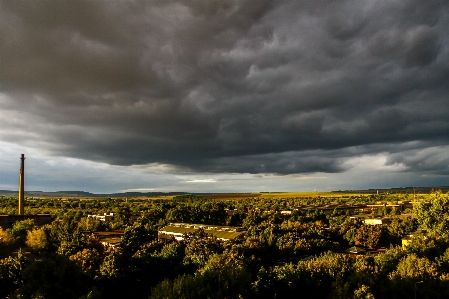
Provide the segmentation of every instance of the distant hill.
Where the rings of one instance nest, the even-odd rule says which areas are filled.
[[[122,193],[102,194],[98,194],[82,191],[58,191],[54,192],[34,191],[25,191],[25,196],[30,197],[63,197],[67,198],[86,197],[125,197],[148,196],[169,196],[178,195],[191,194],[186,192],[126,192]],[[0,190],[0,196],[18,196],[18,191]]]
[[[449,186],[438,186],[436,187],[404,187],[385,189],[379,189],[357,190],[346,190],[332,191],[335,192],[358,193],[374,194],[379,193],[387,193],[385,192],[394,193],[429,193],[433,191],[434,190],[440,190],[443,192],[449,192]]]
[[[25,191],[25,196],[30,197],[62,197],[67,198],[90,197],[106,198],[115,197],[131,197],[146,196],[150,197],[159,196],[170,196],[191,194],[203,197],[209,197],[214,194],[214,198],[221,194],[230,194],[239,195],[243,197],[254,196],[254,194],[250,193],[200,193],[178,192],[126,192],[122,193],[100,194],[93,193],[82,191],[58,191],[54,192],[34,191]],[[436,187],[404,187],[385,189],[350,190],[343,190],[333,191],[331,192],[346,193],[359,193],[372,194],[389,192],[390,193],[429,193],[433,190],[440,190],[443,192],[449,192],[449,186],[440,186]],[[18,191],[0,190],[0,196],[18,196]]]

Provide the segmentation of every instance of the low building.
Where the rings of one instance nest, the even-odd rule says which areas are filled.
[[[423,231],[418,231],[405,236],[401,239],[401,241],[403,249],[405,249],[412,243],[415,238],[422,238],[426,239],[427,238],[427,234],[426,231],[422,230]]]
[[[52,222],[52,218],[50,214],[37,214],[33,215],[0,215],[0,225],[3,229],[12,228],[15,222],[30,219],[34,220],[35,224],[39,226],[45,224]]]
[[[401,240],[402,244],[402,248],[405,249],[410,245],[413,239],[414,238],[410,235],[408,235],[404,237]]]
[[[227,209],[225,210],[228,216],[232,216],[237,213],[237,209]]]
[[[132,213],[130,216],[129,220],[133,222],[135,222],[140,216],[141,218],[141,213]]]
[[[282,215],[292,215],[292,212],[294,211],[290,210],[284,210],[280,212]]]
[[[117,230],[113,231],[102,231],[94,232],[93,235],[96,239],[98,239],[101,244],[106,247],[115,247],[119,245],[124,234],[124,230]]]
[[[121,242],[121,238],[103,238],[105,239],[101,239],[100,242],[104,247],[115,247],[119,246]]]
[[[366,250],[360,247],[354,246],[352,247],[351,247],[345,250],[346,253],[359,255],[361,254],[365,254]]]
[[[350,219],[357,220],[362,220],[366,219],[370,217],[370,215],[366,214],[355,214],[357,215],[353,215],[349,217]]]
[[[387,218],[372,218],[368,219],[365,219],[364,222],[365,224],[370,225],[376,225],[389,224],[391,221],[391,219]]]
[[[241,238],[245,235],[246,232],[244,228],[240,227],[223,226],[199,224],[173,223],[170,224],[162,228],[158,231],[158,236],[159,240],[167,239],[173,237],[178,241],[183,240],[183,235],[189,233],[193,233],[199,230],[199,229],[203,229],[206,233],[216,237],[217,239],[226,241]]]
[[[319,204],[317,205],[304,205],[292,206],[288,207],[288,210],[300,212],[304,212],[319,211],[325,214],[330,215],[335,212],[344,213],[351,215],[362,212],[366,212],[366,205],[364,204]],[[282,214],[287,215],[286,212]]]
[[[104,213],[104,215],[89,215],[86,217],[91,218],[97,219],[101,221],[107,221],[114,220],[114,213],[108,213],[110,214]]]

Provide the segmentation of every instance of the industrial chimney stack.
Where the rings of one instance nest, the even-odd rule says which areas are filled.
[[[19,200],[18,215],[24,215],[24,203],[25,205],[24,198],[24,162],[25,158],[24,154],[21,154],[21,165],[19,181]]]

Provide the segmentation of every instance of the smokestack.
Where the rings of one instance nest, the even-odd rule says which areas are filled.
[[[25,159],[24,154],[21,154],[21,165],[19,181],[19,200],[18,215],[24,215],[24,161]]]

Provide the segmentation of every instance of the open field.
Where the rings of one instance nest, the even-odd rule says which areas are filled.
[[[316,191],[312,191],[310,192],[265,192],[261,193],[261,197],[266,198],[292,198],[325,197],[345,197],[358,196],[356,197],[363,196],[367,196],[368,194],[355,193],[341,192],[336,192]]]
[[[247,193],[220,193],[196,194],[196,196],[206,199],[233,199],[256,198],[295,198],[334,197],[350,197],[354,196],[358,197],[363,196],[367,196],[370,194],[364,193],[336,192],[317,191],[312,191],[308,192],[269,192]]]
[[[366,196],[376,194],[394,194],[399,195],[414,194],[418,195],[429,194],[434,190],[439,190],[445,193],[449,192],[449,186],[441,186],[437,187],[403,187],[387,189],[350,190],[340,191],[318,191],[296,192],[258,192],[214,193],[198,193],[176,192],[133,192],[102,194],[97,194],[81,191],[59,191],[55,192],[33,191],[25,191],[25,197],[44,198],[67,199],[77,199],[86,200],[103,198],[107,199],[112,198],[129,198],[147,200],[169,200],[179,196],[194,196],[209,199],[213,198],[218,199],[233,199],[256,198],[287,198],[332,197],[354,197]],[[0,197],[14,197],[18,195],[18,191],[0,190]]]
[[[165,200],[169,201],[183,196],[201,198],[205,200],[211,199],[222,200],[267,199],[300,199],[327,198],[331,199],[333,198],[341,200],[355,198],[367,198],[377,194],[381,201],[385,194],[392,199],[401,200],[413,200],[415,198],[428,200],[432,190],[429,187],[428,190],[416,190],[414,195],[413,189],[409,190],[399,189],[389,191],[385,190],[370,190],[342,191],[319,191],[297,192],[259,192],[237,193],[183,193],[151,194],[140,194],[136,193],[128,194],[90,194],[86,196],[85,194],[69,194],[61,192],[34,192],[26,193],[26,200],[31,201],[38,199],[67,202],[72,201],[86,202],[93,201],[100,201],[104,203],[109,200],[122,200],[136,202],[142,201]],[[18,192],[7,191],[6,195],[0,192],[0,198],[16,197]],[[439,188],[434,190],[440,190],[444,193],[449,192],[447,187],[442,190]]]
[[[330,192],[326,191],[312,191],[308,192],[266,192],[244,193],[218,193],[196,194],[192,195],[205,199],[230,200],[241,200],[250,198],[269,199],[283,199],[294,198],[298,199],[323,198],[347,199],[354,198],[367,198],[377,194],[381,201],[384,194],[389,194],[390,199],[403,200],[413,200],[416,195],[416,198],[427,199],[430,197],[430,193],[416,193],[415,196],[410,192],[400,191],[394,192],[378,192],[374,191],[370,192],[366,191],[359,192],[341,191]]]

